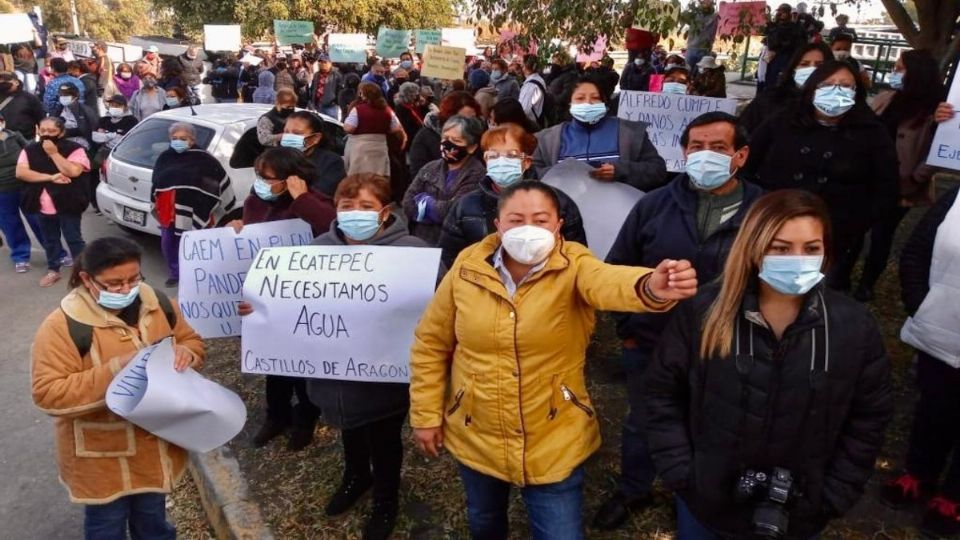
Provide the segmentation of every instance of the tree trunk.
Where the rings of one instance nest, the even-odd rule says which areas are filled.
[[[881,0],[891,19],[907,41],[913,48],[929,50],[939,61],[949,52],[953,37],[953,32],[956,20],[960,13],[960,3],[955,0],[915,0],[915,5],[917,9],[917,22],[913,21],[900,0]]]

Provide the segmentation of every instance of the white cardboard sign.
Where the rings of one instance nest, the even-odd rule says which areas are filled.
[[[227,443],[241,431],[246,420],[246,407],[238,395],[216,383],[205,378],[191,368],[179,373],[174,370],[173,338],[168,338],[141,350],[138,355],[117,374],[107,389],[106,404],[112,412],[158,437],[191,451],[206,452]]]
[[[927,164],[956,170],[960,170],[960,112],[952,118],[939,124],[933,139],[927,160]],[[960,77],[954,77],[948,96],[947,101],[952,104],[955,110],[960,110]]]
[[[250,373],[374,382],[409,382],[409,356],[417,323],[434,293],[441,251],[434,248],[377,246],[306,246],[261,249],[244,282],[244,298],[252,304],[254,312],[243,319],[241,372]]]
[[[673,172],[685,172],[685,160],[680,139],[685,128],[693,119],[705,113],[719,111],[736,114],[737,100],[731,99],[632,91],[622,91],[620,97],[618,118],[648,123],[647,134],[661,156],[666,162],[667,170]]]
[[[209,51],[238,51],[241,47],[241,25],[204,25],[204,48]]]
[[[237,304],[242,298],[243,283],[247,270],[261,248],[268,247],[306,245],[314,240],[310,225],[299,219],[291,219],[244,226],[239,234],[232,227],[198,230],[186,232],[181,237],[179,257],[181,279],[178,291],[178,303],[185,318],[200,335],[206,339],[240,335],[240,318],[236,311]]]

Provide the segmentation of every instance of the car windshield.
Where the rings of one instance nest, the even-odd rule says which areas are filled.
[[[136,127],[114,150],[112,157],[124,162],[149,169],[153,167],[159,155],[169,147],[169,136],[168,129],[175,121],[171,119],[149,118]],[[197,147],[207,149],[215,134],[214,130],[206,127],[194,124],[197,137]]]

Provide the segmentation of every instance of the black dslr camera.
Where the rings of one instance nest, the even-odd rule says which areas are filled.
[[[752,523],[755,536],[770,538],[781,538],[787,533],[789,522],[788,512],[785,506],[790,498],[798,496],[793,481],[793,477],[789,470],[783,468],[775,467],[770,474],[752,470],[748,470],[742,474],[737,483],[734,497],[739,502],[757,501],[753,514]]]

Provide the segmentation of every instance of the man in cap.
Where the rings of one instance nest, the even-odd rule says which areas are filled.
[[[344,86],[344,78],[338,69],[334,68],[329,56],[321,52],[318,56],[318,71],[313,77],[309,88],[310,104],[313,109],[325,115],[339,120],[340,114],[338,103],[338,98]]]
[[[155,78],[159,78],[161,61],[158,46],[152,45],[146,49],[145,55],[142,61],[146,67],[140,75],[141,78],[148,73],[153,75]]]

